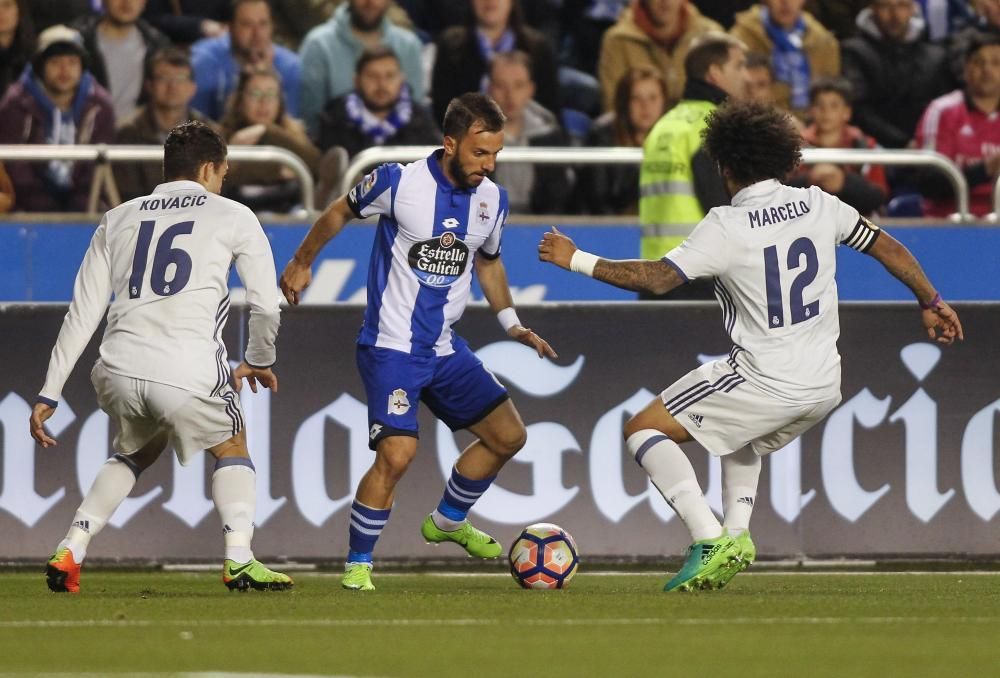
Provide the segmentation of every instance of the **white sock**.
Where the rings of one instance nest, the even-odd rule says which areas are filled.
[[[431,514],[433,523],[440,529],[444,531],[454,531],[459,529],[465,521],[455,521],[442,514],[439,510],[435,509]]]
[[[58,548],[68,547],[71,551],[75,562],[82,563],[86,555],[90,540],[100,532],[118,507],[130,493],[136,482],[139,470],[131,461],[119,455],[115,455],[107,460],[102,466],[86,496],[74,516],[72,525]]]
[[[761,466],[761,459],[749,446],[721,458],[722,470],[724,514],[724,526],[727,534],[734,537],[749,529],[749,525],[756,497]]]
[[[628,449],[650,477],[657,488],[688,528],[694,542],[718,538],[723,532],[721,525],[709,506],[699,486],[696,475],[690,461],[678,445],[661,432],[653,429],[645,429],[632,434],[626,441]]]
[[[252,463],[248,458],[228,457],[218,461],[212,479],[212,493],[214,502],[222,523],[225,543],[225,558],[238,563],[246,563],[253,559],[251,545],[253,534],[256,503],[256,475]]]

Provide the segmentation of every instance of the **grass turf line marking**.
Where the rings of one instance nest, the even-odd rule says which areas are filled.
[[[906,624],[917,625],[933,625],[950,623],[973,624],[1000,624],[1000,617],[976,616],[958,617],[755,617],[623,618],[529,619],[517,621],[519,626],[616,626],[675,625],[696,626],[721,624],[749,626],[754,625],[848,625],[853,624],[886,625]],[[497,619],[470,618],[466,619],[243,619],[240,626],[354,627],[361,626],[377,627],[424,626],[496,626],[509,624],[509,620]],[[91,626],[106,628],[152,627],[163,626],[184,628],[217,627],[226,624],[226,620],[11,620],[0,622],[0,628],[62,629]]]

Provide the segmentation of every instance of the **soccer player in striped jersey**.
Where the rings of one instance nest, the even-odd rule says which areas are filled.
[[[947,345],[964,336],[956,311],[943,301],[909,250],[852,208],[818,188],[791,188],[780,183],[799,163],[801,137],[786,114],[762,104],[732,103],[711,114],[705,136],[705,147],[718,164],[732,198],[731,205],[712,209],[686,241],[658,260],[607,260],[577,249],[570,239],[553,229],[539,244],[540,259],[625,289],[663,293],[694,278],[714,278],[716,294],[733,347],[727,358],[706,364],[684,376],[625,424],[624,433],[629,451],[689,528],[693,541],[683,568],[665,585],[665,590],[720,588],[751,563],[757,554],[749,533],[749,522],[756,495],[762,455],[778,450],[820,421],[840,402],[839,325],[835,249],[842,244],[871,256],[914,292],[928,336]],[[721,525],[701,493],[693,468],[679,444],[694,440],[722,460],[724,521]]]
[[[375,452],[375,462],[360,482],[351,510],[348,554],[342,584],[347,589],[371,590],[372,553],[392,507],[395,487],[417,452],[417,409],[420,401],[453,430],[468,429],[478,438],[464,450],[454,467],[438,507],[422,521],[421,532],[428,543],[456,542],[473,557],[494,558],[503,553],[499,542],[470,524],[466,516],[477,499],[488,489],[505,463],[525,444],[526,429],[504,386],[484,366],[451,327],[459,320],[470,297],[473,268],[485,296],[508,336],[534,349],[540,357],[556,357],[549,343],[521,324],[514,309],[501,255],[501,235],[509,207],[505,189],[489,180],[503,143],[504,115],[494,101],[483,94],[468,93],[451,101],[444,118],[444,146],[425,159],[408,165],[388,164],[378,167],[349,193],[331,204],[313,226],[282,275],[281,287],[289,303],[297,304],[311,279],[311,265],[321,248],[353,218],[379,216],[368,274],[368,302],[357,344],[357,363],[366,389],[370,446]]]
[[[140,473],[154,463],[167,446],[173,447],[181,464],[186,465],[204,448],[217,458],[211,492],[222,523],[225,546],[224,583],[231,590],[291,588],[289,576],[269,570],[252,556],[251,544],[256,496],[254,467],[248,452],[239,393],[244,377],[255,392],[258,384],[277,391],[277,378],[272,370],[280,310],[273,257],[266,237],[255,215],[247,207],[218,195],[228,168],[226,143],[215,131],[201,122],[188,122],[171,129],[164,146],[163,180],[150,195],[133,199],[107,212],[99,224],[77,275],[72,300],[50,359],[47,375],[30,417],[30,434],[45,448],[56,444],[43,425],[55,413],[65,382],[106,312],[107,325],[91,377],[100,405],[116,425],[115,453],[103,466],[76,513],[69,531],[47,564],[47,586],[55,592],[79,592],[80,569],[90,543],[132,489]],[[222,333],[229,313],[228,274],[234,261],[245,287],[250,308],[249,337],[243,360],[231,375]]]

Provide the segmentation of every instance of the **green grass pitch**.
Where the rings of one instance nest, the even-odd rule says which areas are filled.
[[[0,573],[0,676],[46,673],[104,675],[128,672],[165,675],[184,672],[224,672],[358,676],[590,676],[821,677],[1000,676],[1000,574],[797,574],[743,573],[722,592],[662,594],[663,574],[599,575],[583,571],[566,591],[521,591],[510,578],[493,574],[461,576],[376,573],[377,591],[367,594],[340,590],[336,574],[298,574],[293,593],[229,593],[217,574],[84,571],[81,596],[50,594],[40,574]]]

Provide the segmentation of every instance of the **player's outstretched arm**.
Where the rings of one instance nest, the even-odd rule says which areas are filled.
[[[923,271],[919,263],[906,247],[884,231],[880,231],[876,240],[866,252],[877,260],[895,277],[908,287],[915,295],[922,310],[922,320],[930,339],[936,339],[939,343],[950,344],[956,339],[965,340],[961,323],[957,314],[941,297]]]
[[[281,290],[288,303],[295,305],[300,304],[302,292],[311,284],[311,267],[316,257],[329,240],[336,236],[355,215],[345,195],[331,204],[316,221],[284,270],[280,282]]]
[[[523,326],[518,318],[514,307],[504,266],[499,257],[489,258],[477,253],[475,264],[477,276],[485,297],[496,314],[501,325],[510,337],[535,350],[540,358],[556,358],[557,354],[545,340],[530,329]]]
[[[673,267],[660,260],[614,260],[604,259],[578,249],[570,238],[560,232],[554,225],[551,232],[545,233],[538,247],[540,260],[552,263],[564,269],[579,272],[617,287],[633,291],[644,291],[656,294],[663,294],[672,290],[685,282]]]

